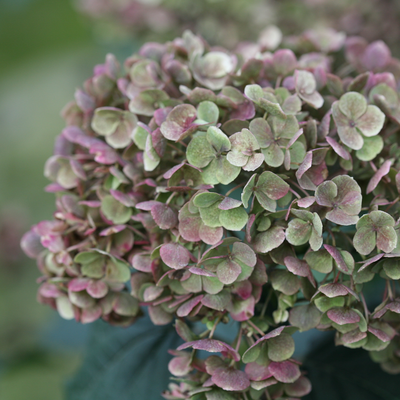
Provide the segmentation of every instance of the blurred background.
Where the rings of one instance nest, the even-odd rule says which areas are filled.
[[[395,56],[400,56],[399,34],[400,2],[396,0],[131,0],[0,0],[0,396],[1,400],[62,400],[64,382],[79,368],[89,327],[64,321],[52,310],[36,303],[36,280],[39,274],[33,261],[26,258],[18,246],[22,235],[31,225],[45,219],[50,219],[54,210],[54,196],[42,190],[47,183],[43,175],[43,165],[52,152],[54,139],[64,126],[59,112],[73,96],[74,92],[91,73],[94,65],[103,62],[106,52],[113,52],[121,61],[147,40],[165,41],[179,35],[187,28],[199,32],[212,43],[218,43],[233,48],[239,40],[255,40],[261,30],[272,24],[278,25],[284,34],[291,34],[315,27],[333,27],[353,35],[360,34],[370,40],[383,39],[389,44]]]

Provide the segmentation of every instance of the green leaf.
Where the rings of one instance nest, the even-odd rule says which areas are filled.
[[[168,355],[168,350],[177,347],[182,341],[171,325],[155,327],[147,316],[141,319],[134,325],[128,328],[122,328],[108,325],[102,321],[96,322],[91,325],[91,331],[82,366],[67,386],[66,400],[107,400],[117,398],[121,400],[142,399],[156,399],[161,398],[161,394],[168,386],[170,375],[167,365],[172,356]],[[151,376],[157,376],[157,379],[150,379]]]
[[[311,381],[312,385],[312,393],[309,399],[339,400],[386,400],[390,399],[397,400],[400,398],[398,391],[398,375],[391,375],[383,371],[380,366],[372,361],[370,356],[364,349],[351,349],[341,346],[336,346],[331,338],[328,338],[319,345],[313,346],[313,350],[306,356],[303,365],[308,372],[308,377]],[[324,368],[320,368],[323,364]]]

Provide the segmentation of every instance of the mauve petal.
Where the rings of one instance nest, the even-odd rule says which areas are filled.
[[[359,130],[366,136],[369,137],[377,135],[381,130],[384,124],[385,120],[385,116],[383,112],[377,107],[373,105],[369,105],[366,112],[357,120],[356,125]]]
[[[34,231],[30,230],[22,236],[20,244],[22,248],[26,255],[32,258],[36,259],[39,255],[44,249],[42,245],[40,240],[40,236],[36,233]]]
[[[68,290],[74,292],[78,292],[86,289],[89,283],[89,279],[83,278],[75,278],[68,283]]]
[[[90,323],[95,321],[101,317],[103,313],[101,306],[97,305],[88,308],[84,308],[81,313],[80,321],[84,324],[86,323]]]
[[[227,344],[221,341],[213,339],[203,339],[199,340],[185,343],[178,347],[177,350],[182,350],[192,346],[193,349],[202,350],[213,353],[220,352],[228,355],[237,362],[241,359],[237,351]]]
[[[328,310],[327,315],[331,320],[339,325],[349,324],[352,323],[356,323],[360,321],[360,317],[354,310],[342,307],[339,307]]]
[[[96,298],[101,298],[105,296],[108,292],[108,285],[104,282],[100,280],[90,280],[87,286],[86,290],[91,297]]]
[[[285,361],[281,362],[271,362],[268,367],[273,376],[280,382],[287,383],[292,383],[296,381],[301,375],[299,367],[295,364],[289,361]]]
[[[250,385],[250,381],[245,372],[231,368],[219,368],[215,370],[211,378],[214,383],[219,387],[227,391],[239,391],[247,389]]]
[[[250,380],[255,381],[259,381],[264,380],[269,378],[273,375],[272,374],[269,370],[268,366],[264,366],[260,365],[255,362],[251,362],[247,364],[245,368],[245,372]]]
[[[382,165],[376,172],[368,184],[366,193],[368,194],[374,190],[382,179],[382,178],[388,174],[393,161],[391,160],[386,160]]]
[[[160,251],[160,256],[164,263],[171,268],[176,269],[181,269],[187,266],[190,260],[190,253],[185,247],[180,245],[176,243],[168,243],[161,246]]]

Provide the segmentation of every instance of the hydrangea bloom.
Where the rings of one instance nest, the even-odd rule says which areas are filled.
[[[336,331],[336,343],[352,348],[363,347],[387,372],[400,373],[399,339],[400,305],[394,281],[400,279],[399,210],[400,174],[399,123],[396,116],[398,75],[361,70],[343,78],[337,74],[334,51],[343,50],[344,39],[336,46],[321,46],[319,54],[302,54],[301,47],[270,52],[258,44],[243,44],[234,52],[211,46],[187,30],[182,37],[165,44],[147,43],[121,66],[111,54],[104,64],[96,66],[93,74],[62,112],[67,125],[56,141],[54,154],[45,165],[45,174],[52,182],[46,190],[56,194],[56,211],[52,220],[39,222],[22,238],[22,246],[28,256],[36,258],[41,274],[38,300],[57,309],[62,317],[88,323],[100,318],[112,324],[127,325],[136,321],[145,306],[155,326],[174,322],[177,333],[186,342],[173,352],[169,371],[183,380],[164,393],[165,399],[248,399],[302,397],[312,389],[294,356],[293,332],[315,329]],[[386,282],[381,305],[369,310],[362,291],[375,277]],[[232,344],[215,338],[216,327],[231,320],[237,321],[238,333]],[[205,325],[202,333],[192,331],[192,321],[201,321]],[[365,54],[360,52],[360,59],[348,58],[349,63],[364,63]],[[246,50],[246,45],[258,49],[251,57]],[[209,353],[207,359],[199,358],[197,351]]]

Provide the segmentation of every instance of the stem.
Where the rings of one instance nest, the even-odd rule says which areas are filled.
[[[389,295],[390,300],[393,300],[394,298],[392,288],[389,280],[387,280],[388,293]]]
[[[336,241],[333,233],[327,226],[326,228],[328,231],[331,237],[332,241],[332,244],[335,248],[336,246]]]
[[[237,189],[241,187],[245,186],[246,183],[244,182],[240,184],[229,190],[225,195],[227,197],[233,192]]]
[[[394,201],[390,203],[390,204],[386,209],[385,211],[387,212],[389,210],[391,210],[389,209],[398,202],[399,202],[400,198],[400,197],[397,197]]]
[[[211,339],[213,336],[215,332],[216,328],[218,324],[222,318],[223,314],[221,314],[216,320],[213,326],[211,332],[210,330],[209,338]]]
[[[260,334],[263,336],[265,336],[265,333],[252,322],[249,320],[245,321],[254,329]]]
[[[108,253],[110,253],[112,242],[110,235],[109,238],[107,242],[106,251]]]
[[[365,298],[362,292],[361,291],[360,295],[362,302],[364,310],[364,312],[367,323],[368,325],[369,315],[369,311],[366,303]]]
[[[235,348],[236,351],[238,352],[240,346],[243,333],[242,326],[239,331],[238,336],[237,342]]]
[[[185,155],[185,152],[175,146],[170,143],[167,143],[167,145],[179,153],[183,155]]]
[[[266,389],[265,392],[267,399],[268,400],[272,400],[270,395],[268,391],[268,389]]]
[[[272,296],[272,290],[270,290],[268,294],[265,302],[264,303],[260,316],[262,317],[264,316],[269,302]]]
[[[187,144],[182,141],[178,141],[178,143],[179,143],[185,147],[186,148],[187,148]]]
[[[300,186],[294,181],[290,179],[290,180],[287,181],[289,182],[293,185],[295,186],[300,190],[308,197],[309,197],[309,194]]]
[[[178,192],[173,192],[168,199],[166,203],[168,206],[172,200]]]
[[[301,196],[295,191],[291,188],[289,186],[289,191],[295,195],[295,197],[298,197],[296,198],[301,199]]]

